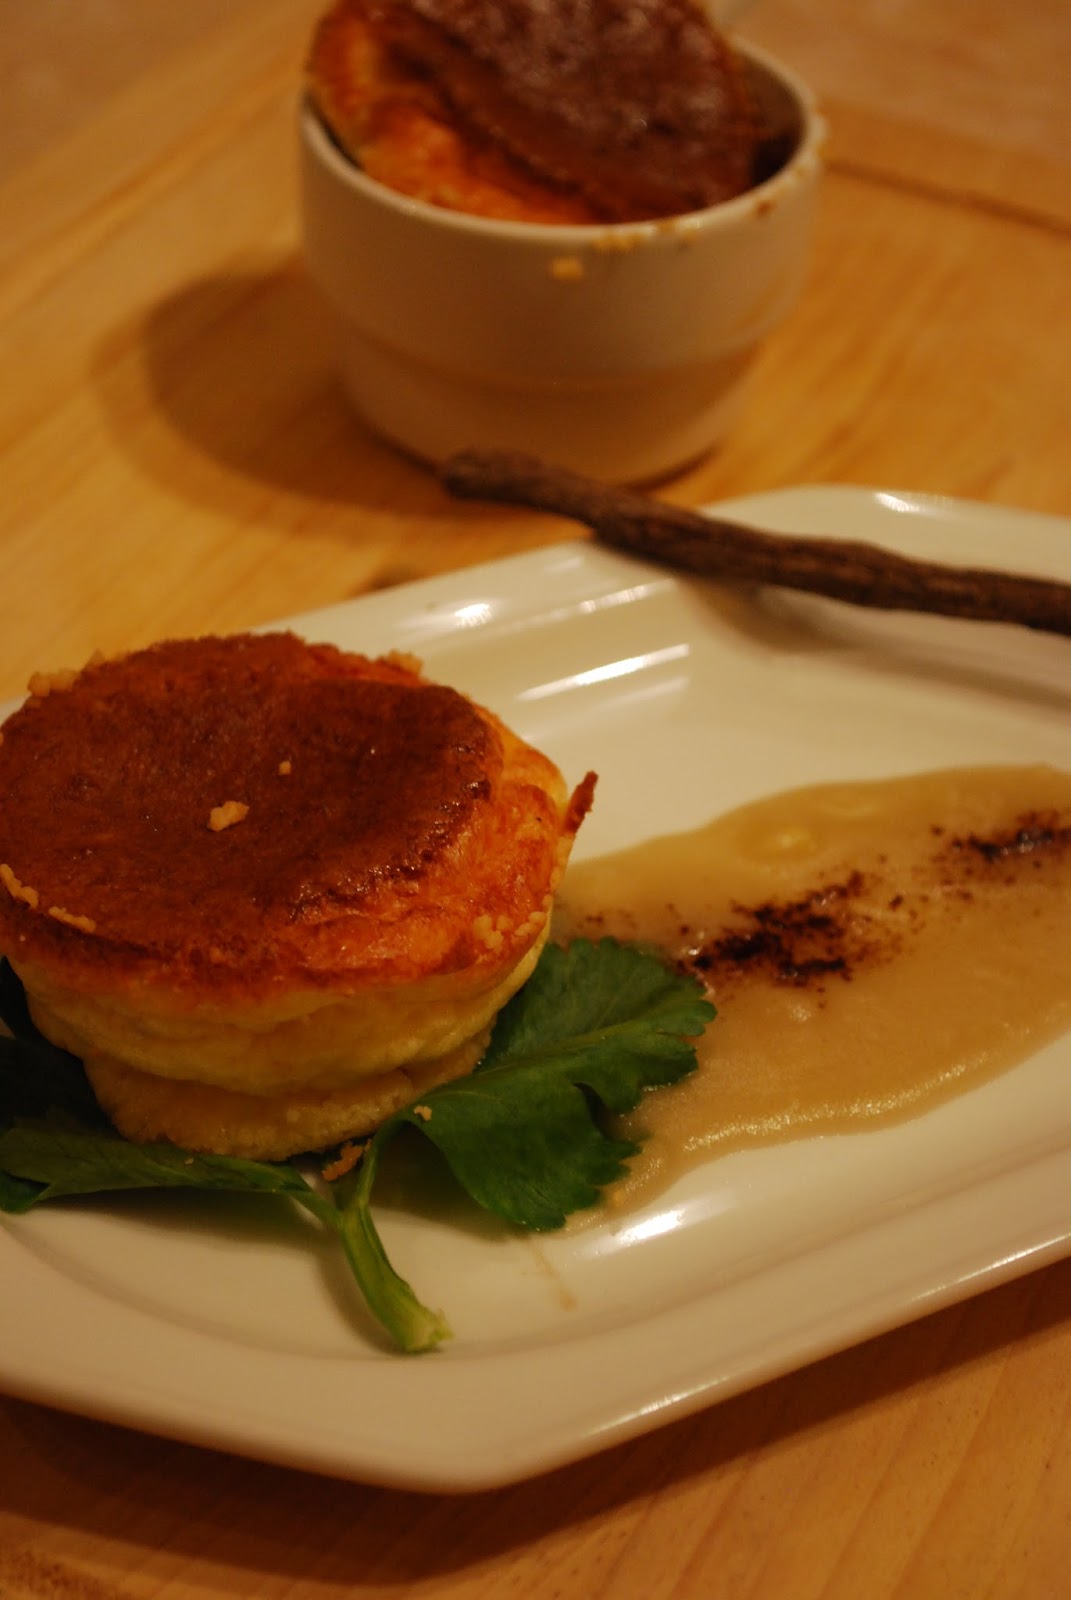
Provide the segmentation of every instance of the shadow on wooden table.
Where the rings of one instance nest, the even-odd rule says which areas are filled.
[[[182,1564],[189,1582],[226,1584],[225,1593],[258,1593],[256,1574],[310,1578],[358,1594],[373,1586],[409,1585],[523,1556],[522,1546],[542,1540],[540,1568],[555,1594],[552,1572],[578,1544],[599,1539],[604,1524],[623,1548],[649,1502],[701,1496],[705,1523],[733,1517],[733,1490],[746,1473],[802,1446],[820,1463],[823,1450],[864,1452],[876,1417],[900,1409],[906,1424],[920,1391],[942,1382],[949,1395],[972,1386],[972,1367],[991,1358],[1026,1361],[1071,1314],[1071,1261],[1041,1271],[816,1364],[588,1460],[526,1483],[467,1497],[409,1493],[345,1483],[164,1442],[10,1401],[0,1411],[0,1434],[7,1465],[4,1499],[10,1511],[35,1524],[75,1527],[100,1542],[102,1564],[110,1545],[118,1560],[117,1577],[161,1559]],[[751,1541],[778,1537],[787,1511],[771,1494],[758,1502],[766,1528],[748,1528]],[[0,1589],[18,1550],[0,1556]],[[972,1392],[962,1402],[976,1409],[978,1396]]]
[[[242,515],[255,493],[261,515],[281,515],[292,523],[294,497],[315,506],[364,506],[382,504],[385,485],[399,511],[450,517],[462,514],[439,488],[431,472],[374,437],[351,408],[335,372],[331,329],[326,310],[293,256],[265,267],[201,280],[152,308],[148,314],[111,330],[94,355],[93,380],[116,444],[141,470],[181,496]]]

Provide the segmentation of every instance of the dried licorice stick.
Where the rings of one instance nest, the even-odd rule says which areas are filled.
[[[782,586],[877,609],[923,612],[967,619],[1010,623],[1071,637],[1071,584],[990,570],[949,566],[909,558],[860,542],[766,533],[738,523],[665,504],[637,491],[608,486],[519,453],[467,450],[448,459],[439,470],[442,482],[454,496],[518,505],[562,515],[586,524],[607,545],[710,579]]]

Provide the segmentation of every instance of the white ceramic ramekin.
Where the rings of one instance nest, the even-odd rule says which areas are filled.
[[[779,101],[797,127],[795,150],[777,175],[740,197],[701,211],[650,223],[582,226],[519,224],[485,220],[412,200],[370,179],[340,151],[309,104],[301,110],[303,223],[307,268],[338,316],[339,359],[346,388],[373,430],[431,463],[465,447],[519,449],[607,480],[640,482],[664,475],[706,452],[723,434],[738,401],[742,378],[762,338],[791,308],[806,270],[824,127],[806,85],[766,54],[748,45],[743,52],[765,95]]]

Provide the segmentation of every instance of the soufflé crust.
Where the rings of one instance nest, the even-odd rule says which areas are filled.
[[[555,766],[464,695],[426,680],[407,657],[371,659],[279,633],[173,641],[31,685],[30,698],[4,725],[0,747],[0,947],[25,985],[34,1020],[47,1037],[82,1058],[99,1099],[124,1134],[273,1159],[361,1134],[431,1084],[472,1069],[502,1004],[530,974],[546,936],[553,896],[592,791],[591,777],[570,797]]]
[[[461,0],[335,0],[314,33],[307,70],[308,95],[340,145],[369,175],[393,189],[441,206],[490,218],[551,224],[637,221],[685,213],[743,193],[755,182],[759,139],[758,116],[741,63],[698,0]]]

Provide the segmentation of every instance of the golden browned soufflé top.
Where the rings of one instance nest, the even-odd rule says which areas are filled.
[[[338,0],[320,23],[311,47],[308,76],[311,97],[342,147],[372,176],[396,189],[451,208],[499,218],[553,222],[631,221],[685,213],[742,193],[756,181],[759,123],[741,64],[702,8],[691,0],[367,0]]]
[[[0,751],[0,949],[77,978],[88,966],[119,986],[133,980],[250,996],[282,984],[401,982],[502,961],[534,936],[525,920],[543,911],[556,879],[567,801],[554,764],[515,738],[496,718],[451,688],[428,682],[407,658],[370,659],[279,633],[169,642],[33,685],[29,700],[5,723]]]

